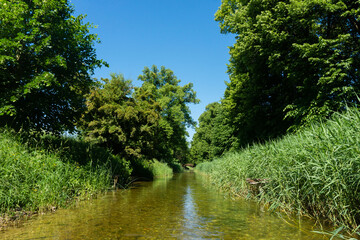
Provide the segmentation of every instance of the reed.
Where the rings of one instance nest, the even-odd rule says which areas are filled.
[[[220,186],[229,190],[236,194],[249,197],[255,194],[257,199],[269,205],[271,209],[281,209],[302,215],[306,214],[318,219],[327,219],[336,226],[343,227],[354,234],[360,234],[358,230],[360,219],[360,118],[360,111],[356,109],[350,109],[342,114],[335,114],[331,120],[314,124],[301,132],[287,135],[281,139],[270,141],[265,144],[259,144],[245,148],[238,152],[232,152],[210,162],[199,164],[195,169],[210,174],[212,181]],[[260,191],[251,191],[246,181],[247,177],[253,179],[258,178],[267,180],[265,184],[261,187]]]
[[[60,139],[54,136],[47,136],[43,135],[41,139],[34,137],[31,141],[30,137],[26,139],[8,129],[0,129],[0,214],[11,215],[19,211],[41,211],[65,206],[77,199],[83,199],[91,197],[101,192],[107,191],[113,182],[112,179],[115,174],[122,174],[120,180],[123,182],[129,177],[130,171],[126,163],[112,155],[108,152],[87,144],[75,139],[70,139],[64,138]]]
[[[150,169],[152,173],[155,178],[165,177],[169,177],[173,176],[173,169],[169,167],[167,163],[156,161],[158,160],[153,160],[150,164]]]
[[[170,167],[167,163],[159,161],[155,159],[151,160],[143,159],[132,159],[131,164],[132,171],[132,175],[135,181],[138,180],[153,180],[154,178],[171,177],[176,170],[176,169],[171,168],[174,166],[170,165]]]

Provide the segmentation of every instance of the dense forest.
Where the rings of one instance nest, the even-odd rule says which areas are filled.
[[[218,102],[210,104],[200,118],[196,133],[193,139],[191,151],[194,162],[199,162],[217,157],[229,150],[239,149],[252,144],[266,141],[303,128],[313,122],[322,119],[328,119],[335,112],[343,111],[349,106],[358,105],[359,80],[360,42],[359,1],[323,1],[317,0],[295,1],[250,1],[224,0],[215,15],[215,20],[219,22],[221,32],[225,34],[230,33],[236,35],[236,43],[230,49],[230,62],[228,66],[229,80],[223,99]]]

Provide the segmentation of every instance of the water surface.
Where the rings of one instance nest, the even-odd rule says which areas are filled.
[[[302,239],[311,240],[328,239],[330,238],[311,232],[313,228],[313,222],[306,220],[297,221],[286,219],[262,210],[257,204],[250,201],[238,199],[234,200],[224,193],[209,185],[207,178],[191,173],[183,173],[169,179],[158,179],[152,182],[138,182],[131,189],[112,192],[93,200],[82,202],[69,209],[58,210],[55,214],[48,214],[40,216],[0,233],[0,239],[118,239],[233,239],[256,240],[287,239],[291,240]]]

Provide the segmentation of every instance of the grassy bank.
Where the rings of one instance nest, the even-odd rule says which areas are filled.
[[[171,177],[173,174],[173,170],[165,163],[160,162],[156,160],[150,163],[150,169],[152,173],[155,178],[158,177]]]
[[[129,179],[130,171],[128,164],[124,161],[114,156],[104,149],[70,138],[63,137],[61,138],[49,135],[34,136],[15,134],[9,130],[5,129],[0,129],[0,212],[4,221],[4,216],[10,217],[16,213],[30,211],[30,212],[43,211],[65,206],[74,200],[88,198],[101,192],[108,190],[113,184],[113,177],[118,176],[118,184],[123,184]]]
[[[155,178],[169,177],[173,176],[174,173],[179,173],[183,171],[183,167],[178,163],[174,161],[169,164],[164,162],[161,162],[155,159],[151,160],[152,161],[145,160],[141,160],[137,159],[139,160],[133,160],[131,165],[133,169],[133,174],[135,178],[140,180],[143,179],[147,180],[151,180]]]
[[[210,162],[199,164],[195,169],[209,174],[213,182],[224,188],[229,190],[236,194],[244,196],[253,196],[257,194],[257,198],[269,205],[272,210],[280,208],[289,212],[309,215],[315,218],[322,218],[327,219],[336,226],[343,226],[349,231],[359,234],[360,211],[360,112],[356,109],[351,109],[343,114],[337,114],[330,120],[323,123],[316,124],[299,133],[288,135],[281,139],[264,144],[252,146],[235,153],[228,153],[223,157]],[[251,190],[246,180],[248,178],[256,178],[265,179],[266,183],[257,191]]]

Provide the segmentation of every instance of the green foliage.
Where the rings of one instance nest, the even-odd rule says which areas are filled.
[[[130,164],[129,162],[119,156],[114,155],[107,149],[84,141],[74,137],[60,137],[56,135],[39,133],[40,132],[26,133],[16,133],[17,141],[30,150],[45,152],[47,154],[52,154],[57,156],[61,161],[79,166],[85,166],[94,167],[103,166],[110,172],[112,177],[117,176],[118,182],[120,185],[124,185],[128,182],[131,173]]]
[[[203,162],[199,163],[196,167],[196,171],[199,171],[201,173],[205,173],[211,175],[213,171],[216,171],[216,165],[212,162]]]
[[[225,110],[222,104],[215,102],[206,106],[206,110],[199,118],[199,125],[196,129],[191,145],[190,153],[191,153],[192,162],[197,163],[212,160],[213,158],[221,156],[224,152],[229,150],[234,139],[231,135],[233,131],[227,120]]]
[[[11,212],[16,209],[29,210],[35,211],[49,209],[53,207],[65,206],[75,199],[81,199],[90,197],[95,194],[109,189],[112,183],[112,176],[119,173],[123,174],[120,179],[123,185],[127,181],[130,173],[127,165],[119,159],[112,156],[106,150],[72,139],[53,137],[55,136],[43,135],[40,140],[35,136],[29,137],[21,136],[10,131],[2,129],[0,133],[0,208],[0,213]],[[124,168],[121,170],[115,166]]]
[[[169,163],[167,163],[170,168],[172,169],[173,173],[181,173],[185,170],[184,169],[180,163],[175,161]]]
[[[347,0],[331,1],[314,0],[276,1],[264,0],[256,1],[224,0],[215,16],[220,25],[222,33],[235,33],[237,41],[230,49],[231,58],[228,70],[230,75],[230,80],[226,90],[224,103],[228,112],[231,123],[235,128],[234,133],[239,139],[239,145],[245,145],[251,142],[281,135],[289,128],[296,129],[322,117],[328,117],[335,111],[343,110],[345,102],[358,102],[354,93],[359,91],[359,73],[358,68],[360,57],[359,53],[360,47],[359,41],[360,25],[358,21],[360,12],[359,1],[351,1]]]
[[[87,109],[81,121],[80,127],[84,130],[85,139],[111,149],[113,153],[129,159],[134,158],[151,157],[152,151],[156,148],[154,138],[158,128],[160,117],[159,113],[160,109],[157,103],[153,101],[150,92],[139,89],[135,92],[130,80],[125,80],[122,75],[111,74],[112,80],[102,79],[104,83],[100,83],[93,89],[87,98]]]
[[[79,125],[83,131],[86,140],[94,142],[110,149],[116,154],[128,159],[163,159],[168,162],[172,162],[176,159],[180,161],[185,161],[188,150],[186,139],[186,126],[193,126],[194,122],[190,115],[190,111],[187,104],[192,103],[197,103],[196,95],[192,88],[192,84],[188,84],[182,87],[178,85],[181,81],[176,78],[171,70],[163,68],[159,71],[154,65],[152,69],[145,68],[143,72],[138,78],[143,81],[142,86],[134,88],[130,80],[125,80],[123,75],[111,74],[112,80],[102,79],[103,83],[98,83],[91,91],[87,98],[87,109],[81,120]]]
[[[155,159],[151,160],[137,159],[132,159],[131,161],[131,165],[133,169],[133,173],[132,174],[135,178],[136,180],[139,179],[153,180],[154,178],[167,177],[171,177],[175,171],[174,170],[173,168],[166,163],[165,162],[161,162]]]
[[[71,16],[75,11],[68,0],[35,0],[31,1],[23,0],[0,0],[0,117],[1,125],[6,124],[18,129],[22,127],[55,132],[60,132],[66,129],[72,130],[74,126],[74,121],[85,107],[83,95],[88,92],[93,82],[90,76],[95,68],[105,64],[96,58],[94,44],[97,40],[97,35],[88,33],[92,25],[83,23],[84,16],[81,15],[77,17]]]
[[[173,176],[173,172],[172,168],[169,167],[168,164],[160,162],[156,160],[154,160],[150,165],[150,169],[152,173],[155,178],[165,177],[169,177]]]
[[[186,157],[188,153],[188,148],[186,138],[188,134],[186,130],[186,126],[190,127],[194,127],[195,123],[190,114],[190,110],[188,104],[192,103],[196,104],[200,101],[196,97],[196,92],[192,89],[193,85],[192,82],[183,86],[179,86],[180,81],[171,70],[162,66],[160,70],[155,66],[151,68],[145,67],[142,75],[139,76],[139,80],[143,81],[141,88],[152,93],[153,99],[154,101],[158,102],[161,108],[159,125],[160,129],[156,137],[157,141],[156,145],[160,148],[158,158],[165,159],[176,159],[182,162],[186,162]]]
[[[312,216],[320,219],[324,218],[339,226],[344,226],[351,231],[358,229],[360,217],[360,194],[359,190],[360,174],[360,139],[359,135],[360,127],[360,109],[351,109],[343,114],[335,114],[330,121],[312,125],[298,133],[286,136],[282,139],[268,142],[262,145],[256,145],[246,148],[239,152],[228,153],[223,157],[211,162],[199,164],[196,169],[210,173],[213,182],[238,194],[247,194],[248,185],[244,179],[253,178],[267,179],[262,191],[260,191],[259,199],[270,204],[271,209],[281,208],[289,211]]]

